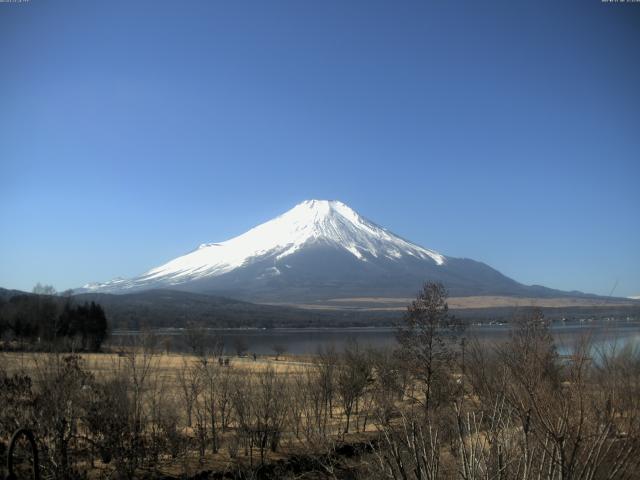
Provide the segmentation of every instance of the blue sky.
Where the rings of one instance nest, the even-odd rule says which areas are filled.
[[[33,1],[0,4],[0,287],[29,289],[38,281],[63,289],[118,276],[133,276],[206,242],[227,240],[309,198],[340,199],[376,222],[413,241],[446,254],[482,260],[523,283],[606,294],[640,295],[640,4],[603,4],[599,0],[553,1],[272,1]]]

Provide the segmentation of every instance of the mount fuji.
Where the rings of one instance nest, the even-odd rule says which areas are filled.
[[[541,297],[567,296],[567,292],[562,292],[538,286],[527,286],[507,277],[484,263],[468,259],[450,257],[413,243],[366,219],[341,201],[309,200],[301,203],[285,213],[238,236],[220,243],[204,243],[194,250],[132,279],[116,279],[108,282],[87,284],[76,292],[128,293],[152,289],[169,289],[229,296],[259,302],[301,302],[360,297],[412,297],[425,280],[441,281],[453,296],[483,296],[491,295]],[[574,296],[582,294],[571,292]]]

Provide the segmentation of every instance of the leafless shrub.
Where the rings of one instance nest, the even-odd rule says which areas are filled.
[[[440,478],[441,470],[441,442],[438,436],[438,430],[431,423],[429,419],[425,420],[423,412],[418,413],[414,408],[407,411],[399,411],[397,422],[380,422],[378,426],[380,433],[380,447],[375,450],[375,455],[378,461],[379,470],[383,478],[409,480],[434,480]]]
[[[186,414],[187,423],[187,427],[192,427],[193,421],[193,409],[202,387],[201,382],[200,370],[193,360],[187,357],[182,357],[182,364],[178,370],[177,375],[177,379],[180,391],[180,394]]]
[[[341,359],[341,363],[338,365],[336,386],[338,395],[340,400],[345,419],[344,433],[349,433],[350,422],[352,414],[355,410],[357,416],[359,403],[364,393],[366,387],[371,377],[371,367],[366,355],[359,347],[356,341],[350,341],[347,345]]]
[[[460,436],[460,457],[464,478],[577,479],[628,478],[640,452],[639,440],[637,390],[639,375],[631,369],[621,382],[623,367],[610,368],[621,358],[607,355],[594,364],[588,339],[578,344],[572,354],[562,359],[557,355],[546,324],[540,313],[519,321],[508,342],[496,348],[492,354],[476,345],[471,351],[469,382],[478,401],[457,404]],[[625,435],[617,434],[624,424]],[[620,399],[631,399],[630,404]]]
[[[46,362],[37,363],[38,389],[35,399],[33,424],[37,425],[42,451],[43,467],[48,474],[57,479],[66,479],[79,476],[79,472],[74,466],[74,461],[78,460],[77,443],[80,437],[80,422],[86,398],[92,387],[93,377],[85,368],[80,357],[73,355],[64,356],[58,355],[49,355]]]
[[[274,345],[273,345],[272,349],[275,355],[275,360],[278,361],[281,356],[287,351],[287,349],[286,345],[282,344],[276,344]]]

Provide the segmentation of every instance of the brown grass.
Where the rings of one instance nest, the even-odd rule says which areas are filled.
[[[284,355],[277,362],[272,356],[258,356],[255,362],[252,357],[230,357],[230,366],[236,374],[262,372],[270,368],[281,374],[299,373],[312,366],[309,357],[299,357],[291,355]],[[39,367],[50,361],[56,354],[37,352],[0,352],[0,363],[8,374],[19,373],[34,374]],[[127,360],[124,354],[112,353],[78,353],[88,370],[98,377],[105,376],[123,369]],[[194,364],[198,361],[198,357],[192,355],[173,353],[169,354],[164,353],[154,355],[152,359],[154,373],[158,373],[163,378],[175,378],[178,371],[186,364]],[[64,356],[71,355],[68,353],[58,354]]]
[[[465,297],[448,297],[448,306],[453,309],[466,309],[512,307],[566,308],[571,307],[606,307],[639,306],[639,302],[634,300],[570,297],[544,298],[499,296],[469,296]],[[403,311],[413,299],[409,298],[377,297],[354,297],[352,298],[342,298],[330,299],[322,302],[307,304],[295,304],[296,307],[315,310],[329,310],[360,309],[370,311]]]

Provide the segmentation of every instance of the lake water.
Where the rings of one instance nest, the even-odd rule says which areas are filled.
[[[283,345],[290,354],[316,354],[320,348],[334,347],[341,351],[349,340],[355,339],[361,347],[392,347],[396,345],[395,328],[370,327],[372,328],[352,328],[258,329],[208,330],[209,334],[222,338],[227,355],[235,353],[234,346],[240,339],[248,348],[248,352],[260,355],[273,354],[273,345]],[[640,347],[640,321],[612,321],[610,322],[556,323],[551,326],[551,331],[560,354],[568,354],[582,337],[589,335],[594,349],[609,348],[615,345],[618,349],[630,344]],[[511,327],[507,325],[475,325],[468,328],[464,334],[466,338],[488,343],[496,343],[508,339]],[[157,332],[160,337],[169,338],[172,348],[182,350],[187,348],[183,330],[176,329]],[[112,341],[117,342],[119,337],[135,336],[137,332],[113,332]]]

